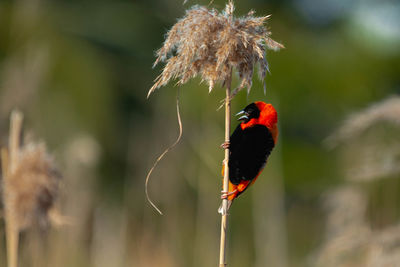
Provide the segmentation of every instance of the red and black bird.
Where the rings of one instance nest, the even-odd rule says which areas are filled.
[[[277,112],[273,106],[264,102],[258,101],[250,104],[237,114],[241,116],[237,120],[242,121],[237,127],[231,136],[229,144],[223,144],[224,148],[229,147],[230,153],[228,165],[229,167],[229,188],[228,192],[222,192],[221,198],[228,198],[228,210],[233,200],[246,190],[249,186],[255,182],[266,164],[267,160],[277,141],[278,134],[277,123]],[[225,172],[223,167],[222,173]]]

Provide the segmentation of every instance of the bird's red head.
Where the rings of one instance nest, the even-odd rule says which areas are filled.
[[[242,116],[238,119],[244,121],[240,125],[243,130],[249,127],[256,125],[264,125],[270,130],[274,137],[275,141],[278,133],[277,130],[277,112],[274,107],[270,104],[261,101],[257,101],[245,107],[242,111],[237,114]]]

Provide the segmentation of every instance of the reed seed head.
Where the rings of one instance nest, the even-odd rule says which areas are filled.
[[[17,228],[23,230],[31,226],[36,225],[42,228],[46,228],[50,225],[49,213],[58,194],[60,174],[55,167],[52,157],[48,154],[44,143],[29,143],[20,149],[18,156],[18,162],[14,171],[9,173],[9,177],[5,181],[4,195],[6,193],[5,201],[9,201],[6,205],[18,225]]]
[[[366,130],[377,124],[379,122],[387,122],[392,125],[400,126],[400,96],[392,96],[384,100],[373,104],[365,109],[351,115],[332,135],[328,137],[326,141],[327,145],[333,147],[340,143],[344,141],[349,140],[356,138]]]
[[[223,12],[197,5],[186,11],[185,16],[176,23],[167,34],[163,46],[157,51],[154,66],[161,62],[167,62],[161,74],[156,78],[155,83],[149,91],[148,96],[158,88],[166,84],[172,79],[179,79],[178,84],[184,84],[191,78],[200,75],[209,85],[210,92],[218,81],[225,83],[229,78],[232,68],[237,70],[240,81],[237,91],[247,86],[249,92],[252,85],[252,78],[255,64],[259,64],[259,77],[263,82],[268,68],[268,63],[266,57],[266,49],[278,50],[284,46],[270,38],[271,32],[266,28],[265,23],[270,16],[254,17],[254,11],[250,11],[246,16],[239,18],[233,17],[234,5],[230,0]]]

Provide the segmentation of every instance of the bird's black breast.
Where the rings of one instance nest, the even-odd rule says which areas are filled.
[[[230,140],[229,174],[229,178],[232,184],[238,185],[242,180],[253,180],[264,166],[274,146],[273,138],[268,128],[262,125],[255,125],[244,130],[243,131],[239,125],[233,133]]]

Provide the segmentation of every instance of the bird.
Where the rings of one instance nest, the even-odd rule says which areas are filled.
[[[229,149],[229,158],[228,162],[229,172],[229,192],[221,191],[221,199],[227,199],[228,203],[227,210],[223,211],[222,204],[218,211],[222,214],[227,211],[232,204],[233,200],[243,193],[248,187],[254,183],[264,168],[271,153],[277,142],[278,134],[277,124],[278,120],[277,112],[272,104],[266,103],[261,101],[257,101],[247,106],[235,115],[240,116],[237,121],[241,121],[232,134],[229,141],[222,144],[221,147],[225,149]],[[223,165],[222,172],[222,176],[224,176],[225,163]]]

